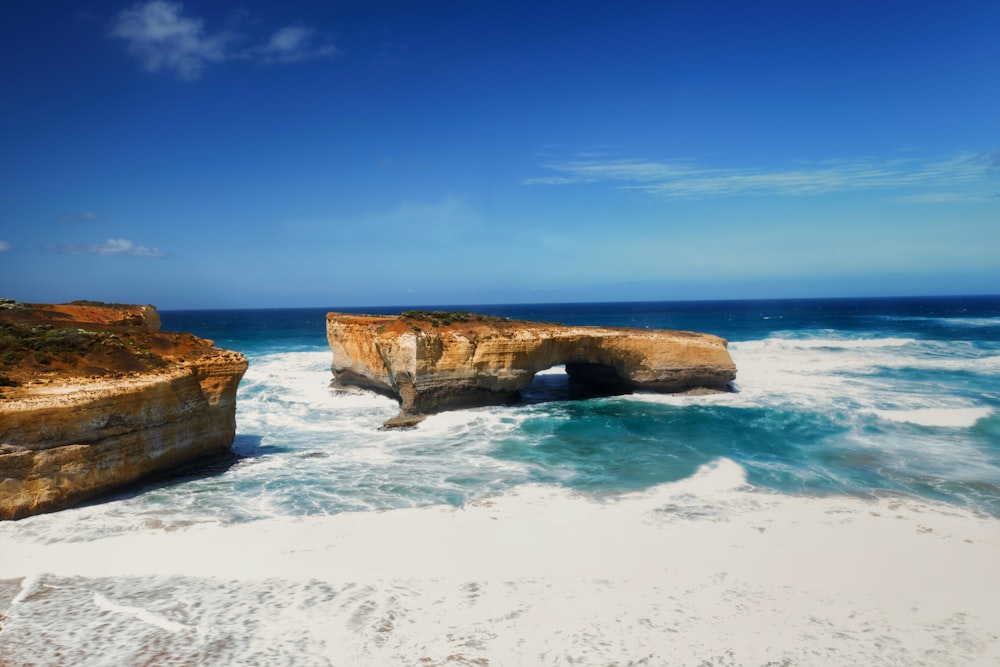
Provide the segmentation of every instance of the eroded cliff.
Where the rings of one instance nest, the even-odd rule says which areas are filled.
[[[152,306],[116,306],[83,302],[55,305],[22,304],[0,299],[0,519],[13,519],[72,506],[86,499],[197,458],[228,450],[235,436],[235,395],[248,363],[241,354],[214,347],[213,342],[190,334],[159,331],[160,319]]]
[[[646,390],[660,392],[681,392],[699,389],[726,391],[737,373],[725,340],[714,335],[679,331],[571,326],[518,321],[461,313],[405,313],[400,316],[367,316],[331,313],[327,317],[327,336],[333,355],[334,385],[363,387],[398,399],[402,412],[386,426],[408,425],[417,422],[423,415],[458,408],[504,403],[529,385],[536,372],[564,363],[571,380],[617,391]]]

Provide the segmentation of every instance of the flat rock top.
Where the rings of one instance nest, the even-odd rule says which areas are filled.
[[[549,325],[533,322],[525,322],[493,316],[462,312],[429,311],[409,311],[396,315],[373,315],[349,314],[333,312],[327,314],[327,321],[336,321],[351,325],[370,326],[378,327],[380,333],[394,333],[399,334],[420,331],[433,331],[438,332],[474,330],[507,330],[526,327],[543,327]]]
[[[555,335],[564,334],[619,335],[623,334],[638,335],[667,335],[681,337],[715,337],[711,335],[685,331],[628,327],[607,327],[572,325],[511,319],[475,313],[442,311],[408,311],[397,315],[358,315],[332,312],[327,315],[327,321],[335,321],[350,325],[374,327],[379,334],[430,333],[439,334],[482,335],[491,334],[508,335],[520,332]]]
[[[63,304],[28,304],[0,299],[0,400],[19,397],[48,389],[54,384],[105,383],[109,380],[145,374],[161,374],[184,362],[222,354],[235,354],[215,347],[211,341],[190,334],[159,331],[160,318],[152,306],[143,306],[78,302]]]

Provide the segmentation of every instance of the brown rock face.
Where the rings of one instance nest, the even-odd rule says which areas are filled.
[[[401,414],[385,426],[412,425],[424,415],[446,410],[505,402],[529,385],[536,372],[564,363],[570,379],[601,388],[623,391],[642,390],[673,393],[699,389],[726,391],[737,373],[724,339],[707,334],[662,330],[568,326],[517,321],[459,313],[428,313],[398,316],[365,316],[331,313],[327,317],[327,336],[333,355],[334,385],[363,387],[395,398],[401,405]]]
[[[159,316],[151,306],[111,306],[89,303],[48,306],[0,301],[0,418],[0,519],[13,519],[69,507],[88,498],[200,457],[228,450],[235,436],[235,394],[248,363],[241,354],[213,347],[212,342],[189,334],[159,332]]]

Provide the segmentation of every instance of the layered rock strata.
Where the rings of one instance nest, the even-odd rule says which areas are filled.
[[[445,410],[504,403],[529,386],[536,372],[564,363],[569,379],[601,389],[622,392],[640,390],[671,393],[698,390],[728,391],[737,371],[727,349],[727,341],[714,335],[680,331],[572,326],[517,321],[465,313],[405,313],[399,317],[328,313],[327,336],[333,355],[334,386],[366,388],[400,401],[400,416],[386,422],[386,426],[411,425],[427,414]]]
[[[190,334],[159,331],[159,316],[151,306],[113,306],[91,303],[32,305],[0,300],[0,519],[13,519],[69,507],[89,498],[190,461],[230,449],[235,435],[235,403],[237,387],[248,365],[243,355],[215,347],[211,341]]]

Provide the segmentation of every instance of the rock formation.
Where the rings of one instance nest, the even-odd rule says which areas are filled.
[[[0,519],[13,519],[68,507],[96,495],[203,456],[227,451],[235,436],[235,394],[248,363],[241,354],[214,347],[213,342],[190,334],[161,332],[158,314],[152,306],[113,306],[88,302],[58,305],[30,305],[0,299]]]
[[[613,391],[645,390],[671,393],[701,389],[726,391],[737,373],[724,339],[701,333],[630,328],[602,328],[526,322],[465,313],[413,312],[397,316],[367,316],[333,313],[327,315],[327,336],[333,355],[334,386],[359,386],[397,399],[402,407],[399,416],[385,423],[387,427],[416,424],[424,415],[450,409],[504,403],[528,386],[536,372],[564,363],[571,380]]]

